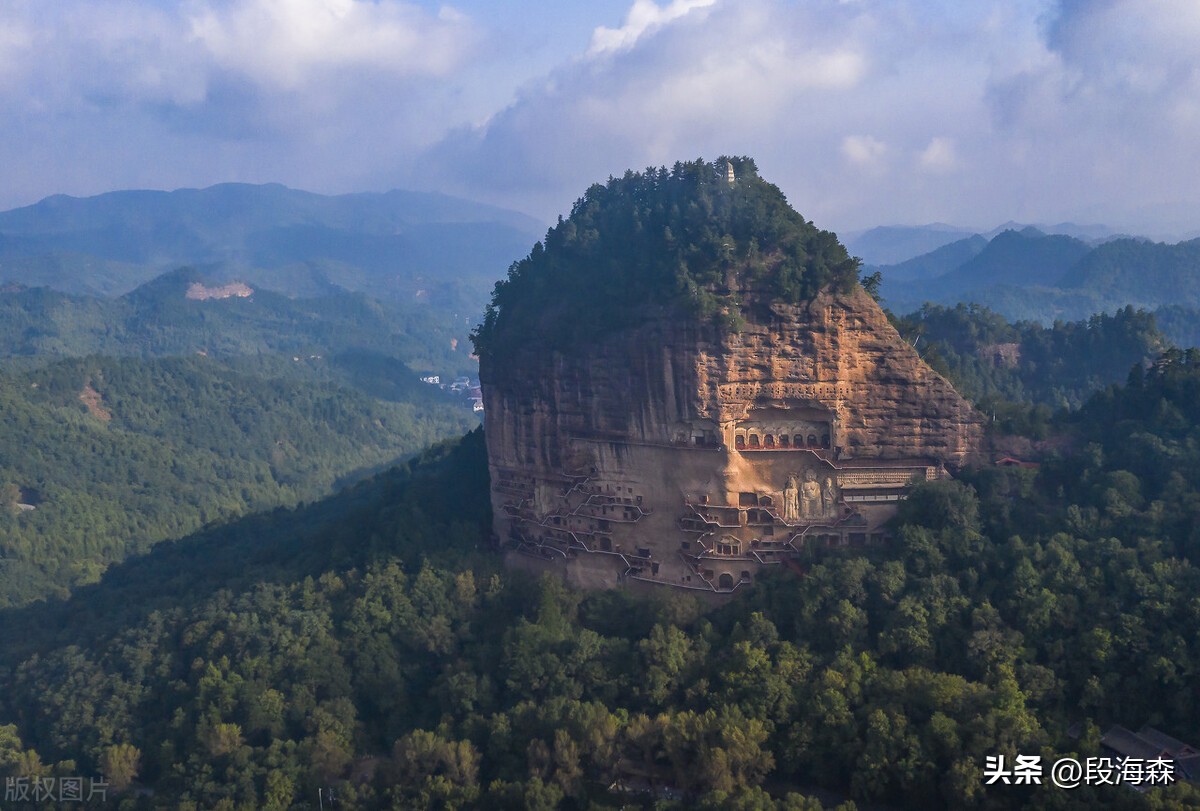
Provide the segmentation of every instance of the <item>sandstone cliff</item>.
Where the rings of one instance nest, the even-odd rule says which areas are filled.
[[[654,320],[614,334],[575,353],[547,352],[535,342],[498,366],[483,358],[481,365],[489,454],[494,460],[563,472],[569,468],[568,437],[585,436],[665,444],[694,444],[695,436],[705,436],[709,443],[735,445],[734,427],[761,409],[828,411],[831,416],[831,448],[840,458],[887,459],[922,457],[957,466],[977,447],[981,433],[981,418],[947,381],[931,370],[889,324],[879,306],[860,289],[846,295],[822,294],[806,305],[773,304],[762,324],[749,320],[738,333],[684,320]]]
[[[831,234],[818,231],[789,209],[776,188],[753,177],[731,183],[704,164],[649,178],[632,175],[594,191],[500,287],[478,342],[496,534],[510,548],[557,567],[585,585],[647,582],[714,591],[731,591],[810,544],[853,545],[884,541],[887,520],[909,484],[942,476],[968,459],[980,443],[982,421],[972,408],[899,337],[875,302],[854,281],[852,264]],[[646,250],[670,254],[669,262],[628,250],[615,223],[632,223]],[[679,247],[681,230],[712,248]],[[696,211],[713,211],[714,225],[696,218]],[[703,205],[689,204],[687,190],[694,188]],[[630,284],[646,292],[631,298]]]

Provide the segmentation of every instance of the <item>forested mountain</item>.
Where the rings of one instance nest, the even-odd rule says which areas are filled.
[[[1195,324],[1200,323],[1200,240],[1169,245],[1137,239],[1114,239],[1093,247],[1071,237],[1047,235],[1030,229],[1001,233],[974,254],[969,243],[958,243],[898,265],[866,267],[866,273],[879,272],[882,278],[881,295],[894,312],[911,312],[927,302],[952,306],[964,302],[984,305],[1008,318],[1043,322],[1085,319],[1098,312],[1112,313],[1128,305],[1161,312],[1160,325],[1167,337],[1179,345],[1192,346],[1200,342]]]
[[[149,360],[95,356],[64,360],[23,372],[0,373],[0,605],[18,604],[96,580],[108,565],[147,550],[161,540],[181,537],[206,524],[322,496],[354,471],[372,470],[476,423],[464,405],[419,382],[386,401],[289,370],[287,377],[274,372],[274,363],[241,359],[236,370],[214,359],[195,356]],[[345,363],[352,368],[364,361],[351,355]]]
[[[295,298],[241,282],[228,285],[214,269],[180,268],[162,274],[115,299],[10,283],[0,290],[0,388],[5,404],[0,417],[0,464],[0,605],[26,602],[94,581],[108,565],[209,524],[325,495],[350,476],[373,470],[478,423],[466,403],[419,382],[418,372],[474,376],[467,335],[482,298],[465,308],[429,289],[418,297],[381,299],[332,286],[311,298]],[[366,196],[322,198],[273,187],[229,187],[179,194],[130,193],[89,200],[57,199],[0,216],[0,230],[27,235],[24,246],[92,247],[107,260],[127,260],[144,268],[183,255],[212,259],[214,246],[255,245],[267,223],[287,222],[294,240],[277,251],[320,252],[320,245],[302,242],[316,221],[334,228],[397,229],[408,224],[428,235],[460,226],[462,216],[480,216],[510,228],[519,217],[434,196]],[[96,287],[94,271],[79,268],[76,287]],[[5,237],[6,257],[20,252],[20,239]],[[445,247],[446,256],[467,247]]]
[[[76,293],[119,295],[179,265],[203,266],[218,279],[235,279],[291,295],[311,295],[338,290],[370,293],[374,298],[432,298],[472,315],[481,310],[497,270],[524,253],[541,232],[539,223],[519,213],[436,194],[403,191],[324,196],[276,185],[223,184],[204,189],[114,192],[88,198],[50,197],[34,205],[0,213],[0,280]]]
[[[1152,315],[1133,309],[1052,326],[1012,323],[982,307],[927,307],[895,322],[904,337],[994,419],[997,442],[1020,435],[1041,464],[967,470],[912,491],[892,529],[894,542],[867,550],[812,548],[725,605],[580,590],[502,569],[492,547],[486,456],[478,430],[385,472],[369,475],[476,422],[461,402],[415,380],[414,369],[465,374],[466,346],[453,346],[469,318],[449,279],[391,267],[394,256],[420,256],[415,239],[454,239],[464,221],[492,235],[444,249],[446,273],[467,273],[483,255],[472,251],[495,234],[489,228],[523,227],[483,208],[465,214],[452,200],[298,195],[281,187],[231,187],[95,202],[54,199],[0,220],[0,275],[14,264],[61,278],[89,269],[72,293],[15,286],[0,291],[0,776],[17,780],[101,775],[109,782],[108,808],[171,809],[377,808],[663,808],[817,809],[816,789],[842,799],[915,809],[1184,809],[1200,805],[1200,792],[1186,784],[1142,794],[1120,785],[1067,791],[1052,786],[984,786],[985,756],[1099,754],[1099,729],[1150,723],[1195,744],[1200,705],[1191,682],[1200,665],[1200,355],[1166,348]],[[629,307],[672,308],[699,318],[726,318],[738,303],[717,269],[742,271],[785,301],[854,282],[857,264],[828,234],[782,208],[778,191],[737,158],[735,187],[710,163],[680,165],[595,187],[500,286],[479,336],[483,350],[498,318],[545,331],[547,346],[619,324]],[[1021,233],[987,246],[964,240],[912,267],[911,279],[961,259],[954,272],[981,291],[980,280],[1004,274],[1015,299],[1044,276],[1085,281],[1056,289],[1083,302],[1130,271],[1119,245],[1110,260],[1069,259],[1073,241]],[[584,272],[566,303],[550,299],[543,282],[571,262]],[[211,266],[129,281],[184,252]],[[996,257],[1041,257],[1011,274]],[[596,244],[598,231],[632,235],[626,243]],[[490,280],[520,249],[479,269]],[[1177,327],[1189,321],[1184,309],[1163,310]]]
[[[810,299],[824,288],[847,291],[856,285],[858,264],[830,231],[820,230],[789,206],[780,189],[759,177],[754,161],[746,157],[720,158],[712,163],[700,160],[625,175],[590,187],[565,220],[561,220],[531,252],[509,269],[508,278],[497,283],[483,322],[472,337],[479,354],[499,357],[516,342],[525,341],[558,348],[642,322],[651,313],[698,321],[723,320],[734,325],[741,319],[741,291],[757,285],[768,294],[762,298],[797,304]]]
[[[345,808],[618,808],[639,801],[636,788],[656,786],[658,808],[817,809],[797,792],[820,785],[860,800],[916,809],[1186,809],[1200,802],[1189,783],[1140,793],[1125,786],[984,785],[982,767],[988,754],[1097,757],[1102,727],[1148,723],[1189,741],[1200,726],[1200,709],[1189,676],[1199,665],[1200,540],[1193,519],[1200,496],[1200,355],[1174,352],[1055,424],[1071,441],[1036,469],[986,467],[918,487],[903,504],[891,545],[871,550],[813,550],[798,570],[782,568],[737,600],[714,608],[678,596],[651,603],[622,592],[585,592],[499,570],[485,550],[490,522],[483,441],[479,434],[320,503],[248,519],[171,544],[111,569],[102,581],[58,605],[4,611],[0,633],[0,768],[15,776],[105,773],[131,807],[313,809],[331,795]]]
[[[1178,305],[1165,305],[1157,308],[1154,312],[1157,325],[1163,334],[1175,345],[1181,347],[1200,347],[1200,310]]]
[[[334,356],[352,350],[366,350],[394,357],[417,370],[435,370],[449,375],[471,374],[476,366],[468,356],[468,318],[454,318],[420,303],[380,302],[363,294],[340,292],[296,300],[267,290],[247,289],[249,295],[201,300],[187,296],[193,286],[217,285],[209,275],[187,268],[165,274],[118,299],[66,294],[42,288],[0,290],[0,358],[39,359],[97,354],[160,356],[201,353],[226,357],[265,354]]]
[[[983,236],[973,235],[948,244],[929,252],[883,269],[872,267],[867,268],[868,273],[878,270],[886,273],[888,281],[907,282],[939,277],[957,269],[978,255],[989,243]]]
[[[903,337],[921,351],[925,361],[954,382],[956,389],[988,414],[1013,403],[1039,406],[1046,417],[1054,410],[1079,407],[1095,393],[1113,383],[1123,381],[1132,365],[1148,365],[1169,346],[1151,314],[1128,306],[1111,315],[1099,314],[1085,321],[1056,323],[1050,328],[1034,322],[1011,323],[985,307],[960,304],[953,308],[929,305],[894,322]]]
[[[1073,266],[1059,284],[1063,289],[1102,290],[1108,298],[1121,299],[1140,306],[1171,303],[1200,306],[1200,239],[1171,245],[1131,239],[1113,240],[1098,247]]]

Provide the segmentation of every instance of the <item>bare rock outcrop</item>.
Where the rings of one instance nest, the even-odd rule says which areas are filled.
[[[185,299],[201,301],[226,299],[232,297],[247,298],[253,294],[254,290],[244,283],[236,281],[213,287],[206,286],[200,282],[194,282],[190,284],[185,294]]]

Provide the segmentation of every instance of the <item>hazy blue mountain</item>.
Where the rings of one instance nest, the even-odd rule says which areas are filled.
[[[881,226],[858,232],[852,232],[843,235],[845,244],[851,255],[860,257],[868,265],[886,265],[895,264],[927,253],[971,235],[972,230],[939,223],[920,226]]]
[[[1153,303],[1200,304],[1200,239],[1170,245],[1135,239],[1119,239],[1097,247],[1072,268],[1062,281],[1061,286],[1070,289],[1101,289],[1109,295],[1128,299],[1132,303]]]
[[[926,254],[893,265],[867,266],[866,272],[880,271],[886,280],[895,281],[914,281],[938,277],[957,269],[982,252],[988,244],[988,240],[977,234],[964,239],[944,245]]]
[[[204,266],[214,276],[256,283],[292,295],[312,295],[338,288],[401,299],[429,297],[481,309],[492,282],[544,232],[539,222],[516,212],[433,193],[398,191],[328,196],[290,189],[280,185],[223,184],[208,188],[171,191],[119,191],[87,198],[55,196],[26,207],[0,213],[0,280],[50,287],[66,292],[120,295],[170,269],[183,265]]]
[[[1106,225],[1100,224],[1081,224],[1070,222],[1062,222],[1054,224],[1039,224],[1019,223],[1015,221],[1009,221],[987,232],[982,232],[985,237],[990,239],[1006,231],[1022,231],[1032,228],[1049,235],[1058,235],[1069,236],[1094,245],[1123,235]]]
[[[1048,235],[1029,226],[1021,231],[1003,231],[973,255],[969,255],[978,243],[966,239],[897,265],[865,268],[883,273],[882,295],[893,312],[908,313],[928,302],[949,305],[965,302],[980,303],[1008,318],[1048,323],[1058,320],[1074,320],[1132,305],[1157,312],[1163,334],[1180,346],[1200,345],[1200,282],[1200,239],[1172,245],[1131,237],[1112,238],[1092,244],[1064,235]],[[954,267],[957,256],[967,257]]]
[[[988,241],[1007,231],[1021,232],[1032,228],[1044,234],[1069,236],[1094,246],[1110,240],[1126,236],[1103,224],[1081,224],[1070,222],[1051,224],[1032,224],[1009,221],[989,230],[975,230],[938,223],[921,226],[882,226],[863,231],[844,234],[845,242],[851,254],[862,258],[867,266],[885,266],[896,265],[925,255],[976,233]]]
[[[1060,235],[1047,235],[1033,228],[1028,228],[1021,231],[1006,231],[993,238],[982,251],[954,270],[938,278],[936,283],[941,291],[962,292],[1000,284],[1015,285],[1053,285],[1077,262],[1092,249],[1085,243],[1072,237]]]
[[[898,312],[907,312],[927,301],[948,304],[970,301],[986,304],[1011,317],[1031,318],[1031,313],[1013,314],[997,305],[992,292],[1001,289],[1022,290],[1029,287],[1052,287],[1092,248],[1082,241],[1064,235],[1047,235],[1031,227],[1020,231],[1006,231],[996,236],[980,251],[952,270],[935,277],[925,277],[906,282],[898,279],[889,283],[886,273],[883,289],[884,296]]]
[[[1154,313],[1157,325],[1161,333],[1173,344],[1182,348],[1200,347],[1200,308],[1177,305],[1165,305],[1157,308]]]

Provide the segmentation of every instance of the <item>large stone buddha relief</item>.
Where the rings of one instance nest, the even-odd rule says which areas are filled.
[[[839,511],[839,499],[838,488],[832,475],[819,476],[815,468],[807,468],[801,473],[789,473],[781,494],[782,516],[786,523],[801,523],[837,519]]]

